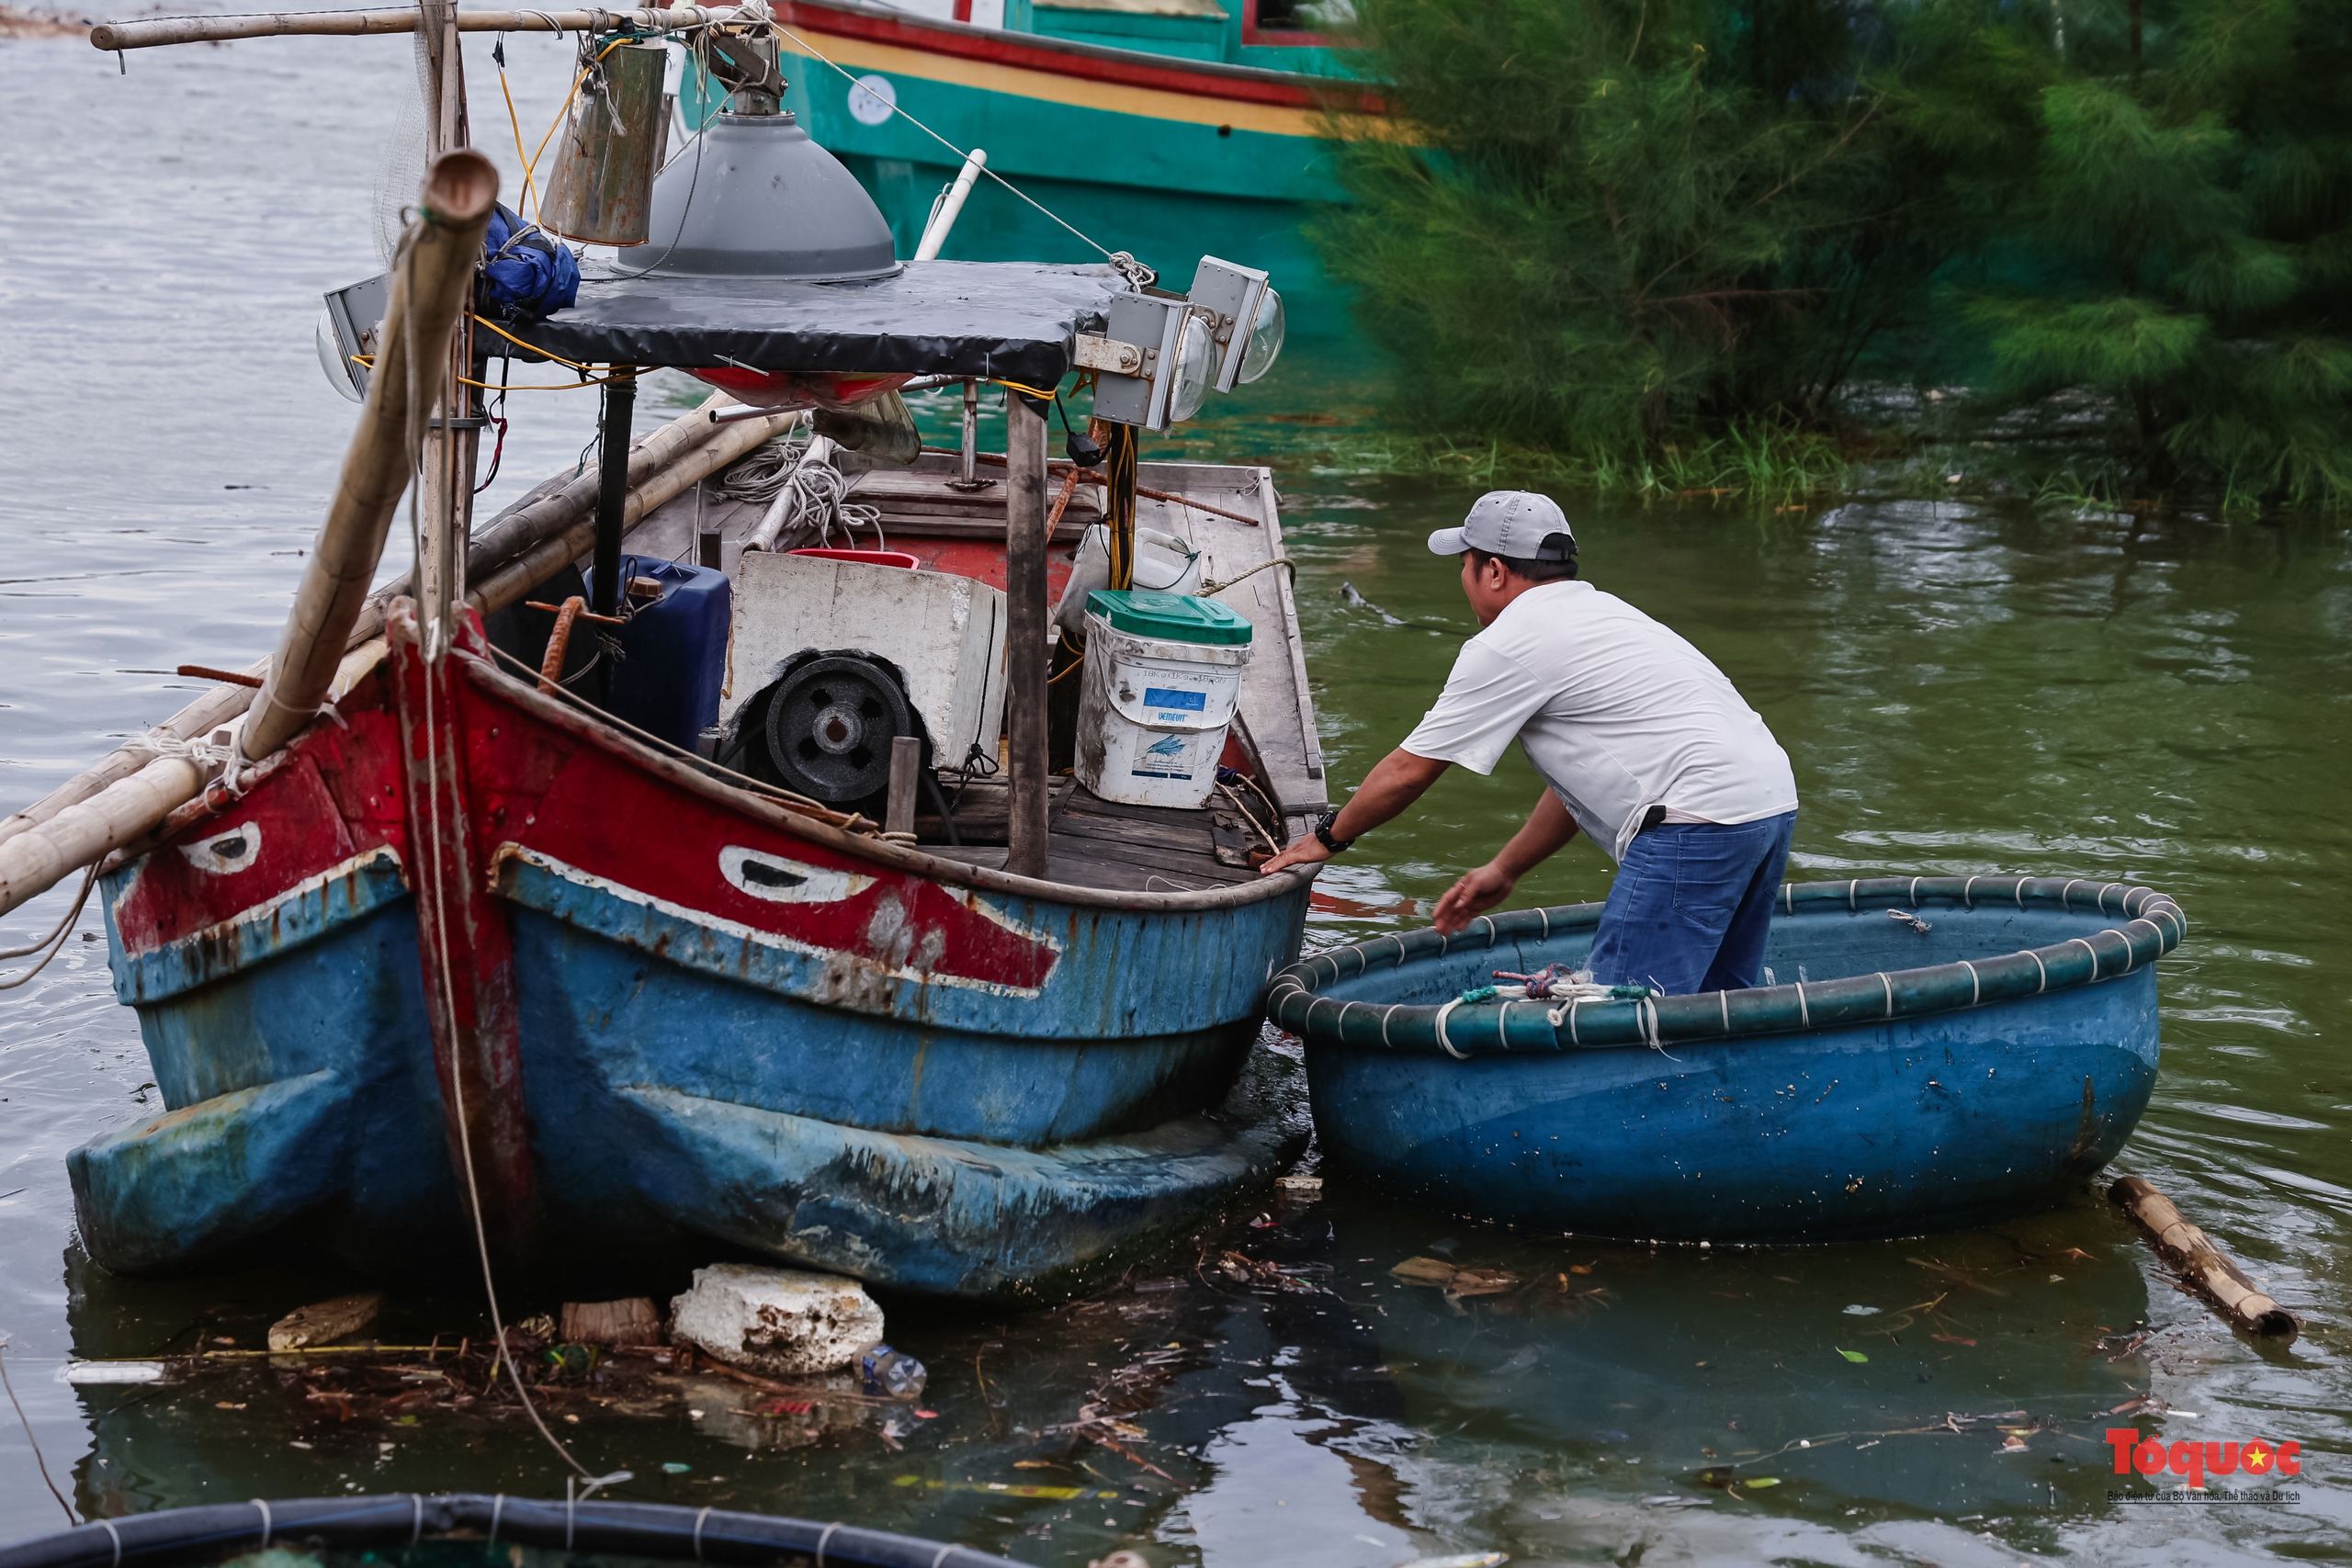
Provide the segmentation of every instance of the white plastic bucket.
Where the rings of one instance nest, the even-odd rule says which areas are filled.
[[[1087,637],[1073,771],[1080,783],[1102,799],[1127,804],[1196,808],[1206,806],[1214,790],[1217,766],[1238,701],[1242,670],[1253,651],[1249,644],[1214,645],[1142,637],[1115,628],[1091,611],[1085,615]]]

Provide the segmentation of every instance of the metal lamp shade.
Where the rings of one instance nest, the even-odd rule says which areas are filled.
[[[888,276],[899,270],[890,227],[867,192],[833,155],[811,141],[791,115],[720,115],[707,127],[698,145],[683,150],[659,175],[652,191],[651,237],[663,251],[649,270],[655,276],[752,276],[805,281],[832,281]]]

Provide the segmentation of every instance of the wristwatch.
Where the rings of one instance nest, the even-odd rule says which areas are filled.
[[[1329,809],[1317,818],[1312,830],[1314,836],[1329,853],[1338,853],[1349,849],[1355,843],[1355,839],[1335,839],[1331,830],[1339,814],[1338,808]]]

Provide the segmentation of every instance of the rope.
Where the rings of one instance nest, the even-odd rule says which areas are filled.
[[[775,497],[788,479],[793,468],[803,459],[809,443],[794,443],[790,436],[806,427],[804,423],[789,428],[780,435],[758,446],[707,481],[709,491],[719,498],[764,505]]]
[[[1282,848],[1259,822],[1238,795],[1229,786],[1220,781],[1214,786],[1227,797],[1272,852],[1278,854]]]
[[[539,355],[549,361],[584,375],[592,374],[593,365],[572,361],[526,341],[480,315],[469,311],[469,316],[475,323],[486,327],[509,342]]]
[[[814,436],[776,480],[768,510],[746,537],[744,547],[780,551],[803,547],[803,541],[812,537],[819,547],[831,547],[832,527],[839,525],[850,547],[856,547],[855,530],[864,526],[873,529],[876,549],[888,548],[878,507],[845,501],[851,481],[831,460],[834,446],[829,440],[820,451]]]
[[[31,943],[22,947],[0,949],[0,959],[14,959],[31,955],[49,946],[62,934],[70,928],[78,915],[97,874],[101,861],[94,861],[87,869],[80,894],[72,908],[51,931]]]
[[[1435,1031],[1438,1043],[1447,1055],[1457,1060],[1466,1061],[1471,1058],[1453,1047],[1448,1037],[1447,1029],[1448,1019],[1453,1010],[1462,1004],[1462,998],[1457,997],[1449,1000],[1439,1009],[1435,1021]]]
[[[1201,592],[1204,596],[1213,596],[1235,586],[1258,573],[1277,566],[1289,568],[1294,587],[1297,578],[1297,564],[1288,556],[1276,556],[1229,579],[1204,583]]]

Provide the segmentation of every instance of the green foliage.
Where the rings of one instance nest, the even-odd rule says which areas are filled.
[[[1587,453],[1656,451],[1684,428],[1721,428],[1733,420],[1818,420],[1861,350],[1890,328],[1943,257],[1935,225],[1907,220],[1953,157],[2015,152],[1984,109],[1919,137],[1902,130],[1888,91],[1860,81],[1871,51],[1889,47],[1840,0],[1786,0],[1749,7],[1700,0],[1370,0],[1362,9],[1374,60],[1408,140],[1371,134],[1346,141],[1340,170],[1357,202],[1325,222],[1333,265],[1358,288],[1368,324],[1401,358],[1417,407],[1435,421]]]
[[[2037,147],[2010,190],[2010,253],[2036,258],[2040,275],[1980,277],[1960,290],[1970,321],[1986,333],[1996,368],[1988,389],[2001,406],[2019,406],[2064,390],[2088,389],[2113,400],[2145,473],[2160,485],[2190,472],[2217,483],[2233,499],[2247,494],[2339,504],[2352,491],[2352,323],[2343,300],[2352,239],[2352,27],[2343,7],[2296,0],[2185,0],[2146,6],[2136,51],[2125,6],[2096,10],[2071,46],[2068,73],[2040,94]]]
[[[2064,392],[2116,411],[2126,462],[2159,485],[2189,469],[2231,491],[2335,501],[2352,493],[2352,355],[2342,301],[2352,267],[2352,6],[2317,0],[1362,0],[1366,73],[1385,84],[1386,127],[1343,127],[1338,168],[1353,198],[1318,228],[1334,271],[1355,286],[1366,327],[1395,354],[1413,418],[1442,434],[1550,449],[1584,470],[1625,472],[1755,431],[1824,428],[1855,374],[1928,385],[1967,379],[1995,417]]]

